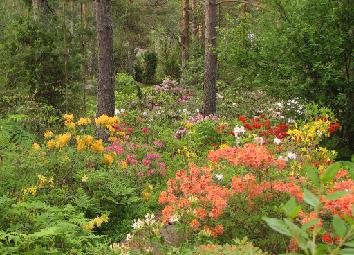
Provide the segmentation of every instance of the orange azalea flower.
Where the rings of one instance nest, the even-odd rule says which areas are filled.
[[[200,224],[198,220],[196,219],[192,220],[192,222],[190,224],[190,226],[194,229],[198,229],[200,226]]]

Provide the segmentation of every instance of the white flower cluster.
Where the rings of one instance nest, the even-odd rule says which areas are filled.
[[[133,229],[136,230],[142,229],[145,225],[151,226],[152,225],[155,223],[156,223],[155,215],[153,214],[148,214],[150,213],[146,214],[144,219],[135,219],[132,225]]]

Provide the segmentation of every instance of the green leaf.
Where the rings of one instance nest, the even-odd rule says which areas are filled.
[[[335,192],[327,195],[324,197],[329,200],[335,200],[340,198],[349,193],[347,192],[349,191],[337,191],[339,192]]]
[[[350,241],[344,244],[344,246],[351,247],[353,247],[354,249],[354,240]]]
[[[352,248],[343,248],[345,249],[341,249],[339,252],[339,254],[344,255],[353,255],[354,253],[354,249]]]
[[[332,180],[337,173],[340,169],[341,168],[341,164],[339,162],[335,162],[335,163],[329,166],[326,171],[322,176],[321,178],[324,184]]]
[[[317,196],[316,196],[310,191],[306,189],[304,189],[304,201],[308,204],[314,207],[315,209],[319,204],[320,202]]]
[[[296,200],[293,196],[284,206],[283,208],[287,217],[292,218],[292,219],[296,217],[301,209],[301,206],[297,204]]]
[[[301,226],[301,229],[305,231],[310,228],[317,224],[320,220],[321,219],[314,219],[306,223]]]
[[[283,221],[278,219],[274,218],[263,217],[263,219],[268,225],[270,227],[274,230],[282,234],[289,236],[291,236],[286,225],[285,225]]]
[[[305,170],[307,174],[307,175],[310,179],[315,187],[319,188],[320,186],[319,178],[318,174],[318,170],[317,169],[313,167],[308,164],[305,166]]]
[[[334,217],[333,215],[333,223],[334,233],[341,238],[343,238],[345,235],[347,231],[347,227],[346,227],[345,223],[339,216],[335,215]]]

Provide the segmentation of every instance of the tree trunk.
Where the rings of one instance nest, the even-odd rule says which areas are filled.
[[[115,109],[114,87],[113,68],[113,36],[112,21],[111,17],[112,13],[112,5],[111,0],[97,0],[97,13],[96,17],[97,23],[98,56],[98,78],[97,101],[97,111],[96,115],[99,116],[105,114],[109,116],[113,116]]]
[[[70,0],[69,5],[70,3],[70,12],[71,16],[70,21],[70,31],[73,37],[75,29],[75,7],[74,0]]]
[[[98,43],[97,42],[97,37],[93,37],[90,43],[89,55],[88,74],[91,78],[97,76],[97,52],[96,48]],[[96,0],[93,0],[92,5],[92,15],[95,19],[96,21],[97,13],[97,4]],[[97,29],[97,24],[94,21],[93,27],[94,25]]]
[[[183,0],[182,19],[182,24],[181,39],[182,53],[181,51],[182,69],[184,69],[185,68],[189,57],[189,11],[189,0]]]
[[[198,34],[198,17],[197,13],[198,11],[197,4],[197,0],[192,0],[191,9],[192,7],[192,32],[194,39],[197,38]]]
[[[214,114],[216,111],[216,92],[217,70],[217,55],[213,52],[216,46],[216,23],[217,19],[216,10],[217,12],[216,0],[205,0],[205,64],[204,87],[204,115]]]
[[[39,13],[42,14],[47,17],[50,11],[48,3],[48,0],[32,0],[32,6],[35,13]]]

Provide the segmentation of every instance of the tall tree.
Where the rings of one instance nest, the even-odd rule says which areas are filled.
[[[181,51],[182,68],[185,68],[189,57],[189,34],[190,30],[189,23],[190,19],[189,12],[190,7],[189,4],[189,0],[183,0],[182,11],[182,24],[181,39],[182,53]]]
[[[96,0],[97,4],[96,10],[97,12],[96,17],[97,27],[98,49],[98,78],[97,101],[97,116],[105,114],[109,116],[113,116],[115,108],[114,87],[113,60],[113,44],[112,13],[112,4],[111,0]]]
[[[204,115],[214,114],[216,111],[216,92],[217,70],[217,56],[214,50],[216,46],[216,29],[217,17],[216,13],[217,11],[217,7],[216,0],[205,0],[205,63],[204,86]]]
[[[50,10],[48,3],[48,0],[32,0],[32,5],[33,9],[37,12],[38,11],[45,15],[46,17],[49,14]]]

